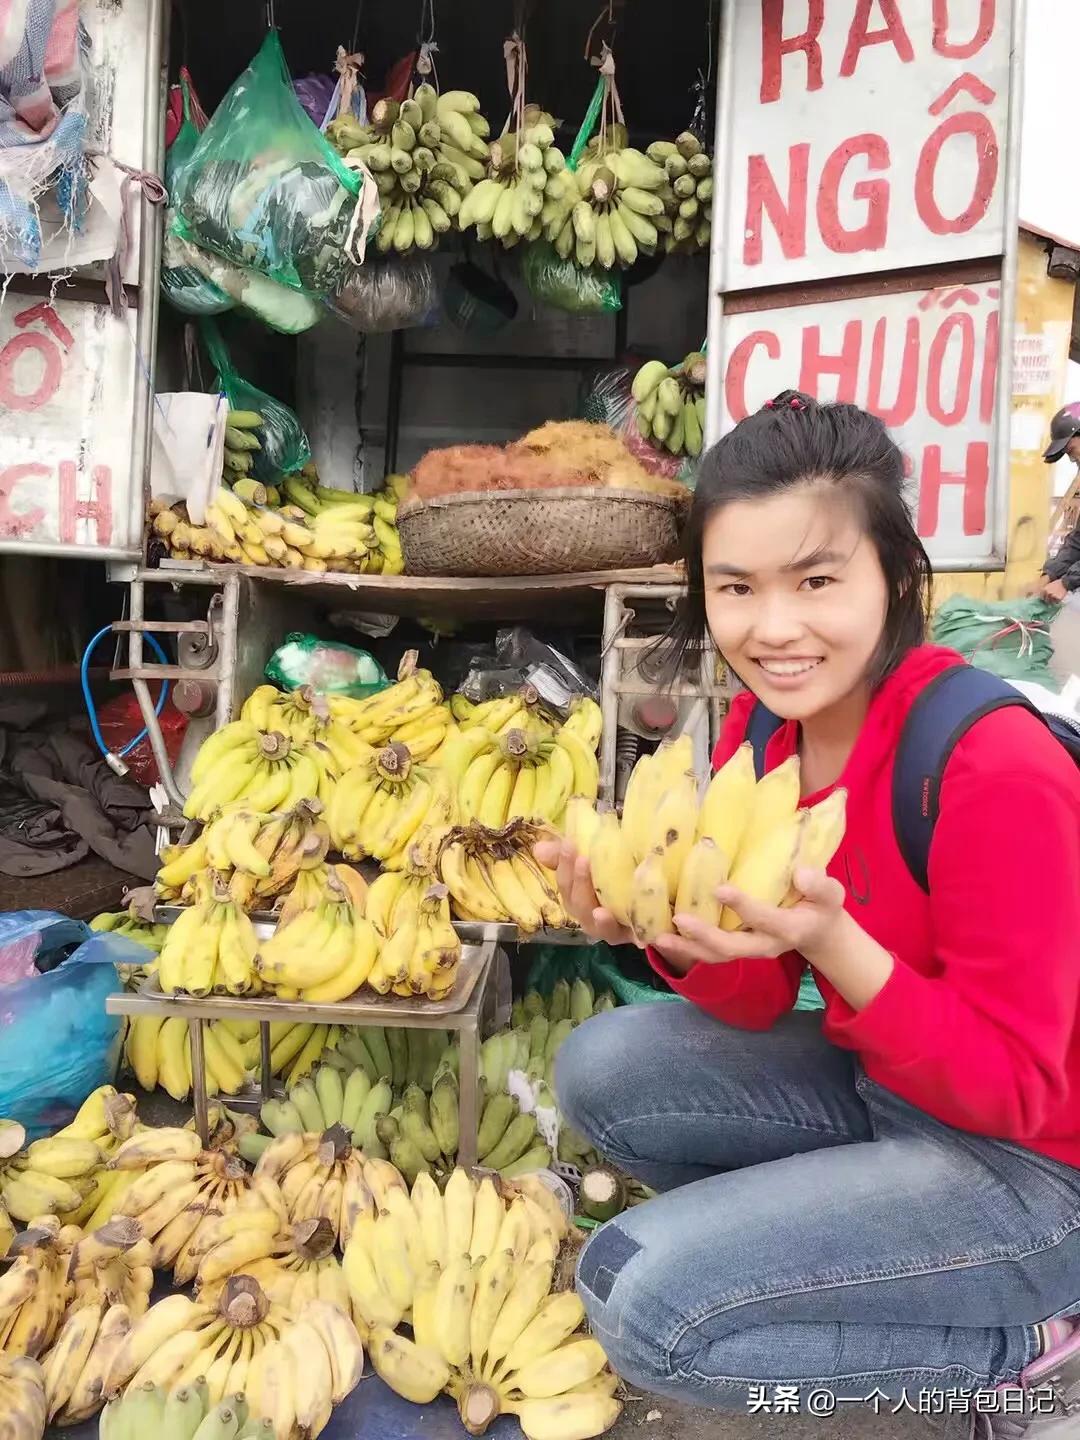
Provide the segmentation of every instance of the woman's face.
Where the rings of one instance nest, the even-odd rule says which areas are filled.
[[[868,667],[882,635],[888,600],[885,578],[873,543],[863,533],[851,505],[813,481],[765,500],[732,502],[717,510],[706,522],[702,543],[707,623],[716,646],[744,683],[778,716],[801,721],[824,712],[865,687]]]

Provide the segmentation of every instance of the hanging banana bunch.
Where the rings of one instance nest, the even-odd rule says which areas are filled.
[[[694,133],[688,130],[679,135],[675,141],[658,140],[649,146],[646,152],[648,158],[664,169],[669,187],[662,191],[671,228],[664,241],[665,251],[693,254],[708,251],[711,239],[711,218],[713,191],[713,159]]]
[[[467,91],[449,91],[439,94],[431,84],[423,83],[403,102],[387,97],[374,104],[370,125],[362,126],[351,116],[341,117],[330,124],[326,135],[347,160],[360,160],[374,176],[382,207],[382,221],[375,246],[381,254],[431,250],[454,224],[464,199],[477,181],[485,178],[490,127],[480,112],[479,99]]]
[[[691,352],[676,366],[669,368],[660,360],[647,361],[637,372],[632,383],[632,394],[636,404],[636,424],[642,436],[656,445],[665,447],[671,454],[697,457],[702,450],[705,419],[705,392],[706,362],[703,353]]]

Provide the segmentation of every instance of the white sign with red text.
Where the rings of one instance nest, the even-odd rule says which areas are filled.
[[[883,417],[904,451],[912,481],[917,528],[934,562],[981,559],[991,552],[995,405],[999,346],[1000,286],[994,281],[928,291],[921,290],[726,315],[724,329],[725,342],[723,431],[785,389],[798,389],[824,400],[855,403]]]
[[[1014,0],[729,0],[734,54],[731,89],[726,101],[728,193],[723,291],[732,291],[1000,255],[1005,250],[1006,174]]]
[[[138,370],[135,342],[135,311],[117,320],[107,306],[75,301],[50,301],[9,292],[0,307],[0,550],[18,550],[22,543],[85,547],[87,551],[138,552],[141,539],[136,517],[142,510],[133,493],[132,449]]]

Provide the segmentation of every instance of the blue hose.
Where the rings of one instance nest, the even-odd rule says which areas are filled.
[[[90,641],[83,654],[80,669],[81,686],[94,740],[102,754],[107,760],[112,753],[106,745],[101,733],[96,709],[89,686],[89,664],[93,652],[103,638],[114,633],[111,625],[105,625]],[[144,727],[136,736],[116,753],[116,758],[121,759],[133,750],[148,734],[148,727]],[[161,716],[168,694],[169,686],[167,680],[163,680],[155,708],[155,715]],[[143,634],[162,664],[168,664],[168,658],[160,644],[148,633]]]

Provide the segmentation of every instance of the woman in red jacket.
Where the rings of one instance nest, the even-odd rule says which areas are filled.
[[[560,1051],[556,1085],[568,1120],[614,1161],[664,1193],[597,1230],[580,1258],[579,1285],[592,1324],[621,1374],[650,1389],[711,1406],[825,1412],[853,1400],[930,1414],[970,1408],[973,1435],[1080,1437],[1080,1328],[1067,1318],[1080,1308],[1080,772],[1038,718],[1015,706],[984,715],[959,738],[943,776],[925,890],[913,879],[893,833],[893,760],[905,718],[932,681],[960,657],[924,643],[930,565],[905,506],[902,457],[881,422],[861,410],[787,393],[739,425],[703,458],[688,534],[683,643],[699,642],[706,630],[748,692],[735,700],[713,763],[734,753],[758,699],[782,721],[766,748],[767,770],[798,752],[805,805],[847,787],[847,836],[828,873],[798,872],[799,904],[777,910],[728,889],[719,894],[744,922],[734,934],[679,915],[649,959],[690,1005],[631,1007],[589,1020]],[[569,908],[587,933],[615,944],[632,939],[597,902],[586,861],[567,844],[547,848]],[[809,966],[825,1000],[824,1018],[793,1011],[801,975]]]

